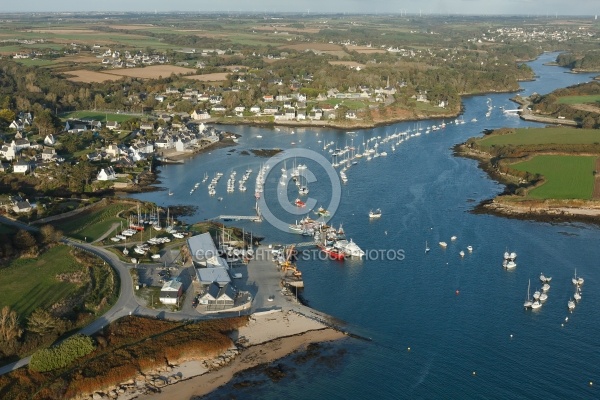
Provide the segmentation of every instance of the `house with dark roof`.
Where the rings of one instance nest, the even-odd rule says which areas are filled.
[[[199,299],[199,303],[207,306],[207,308],[218,309],[224,309],[231,308],[234,306],[236,295],[236,291],[230,283],[226,285],[221,287],[216,283],[212,283],[205,292]]]
[[[31,204],[30,204],[28,200],[23,200],[25,201],[19,201],[15,203],[13,207],[13,211],[16,213],[26,213],[30,212],[33,208]]]

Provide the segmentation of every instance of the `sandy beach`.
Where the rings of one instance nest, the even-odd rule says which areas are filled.
[[[236,373],[258,365],[274,361],[296,351],[304,348],[311,343],[337,340],[347,336],[343,333],[328,327],[320,322],[291,311],[277,311],[253,314],[248,325],[242,328],[232,336],[233,340],[244,344],[244,348],[241,352],[232,362],[217,370],[207,371],[197,360],[183,363],[175,369],[182,374],[182,381],[162,388],[160,393],[149,395],[139,395],[138,399],[152,400],[189,399],[193,397],[205,395],[230,381]]]

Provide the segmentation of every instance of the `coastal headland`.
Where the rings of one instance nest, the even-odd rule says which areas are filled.
[[[598,195],[597,158],[600,152],[597,142],[600,137],[600,131],[592,129],[577,129],[565,127],[546,127],[548,128],[511,129],[501,129],[485,132],[484,137],[470,139],[466,142],[456,145],[454,149],[456,155],[477,160],[480,167],[493,179],[505,185],[505,191],[494,198],[481,202],[473,212],[483,212],[512,218],[529,219],[548,222],[575,221],[598,223],[600,215],[600,199]]]

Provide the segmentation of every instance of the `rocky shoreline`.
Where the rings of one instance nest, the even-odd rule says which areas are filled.
[[[261,365],[267,364],[301,349],[312,343],[333,341],[349,336],[331,327],[316,318],[308,317],[293,311],[271,310],[273,311],[253,314],[250,318],[248,325],[231,334],[232,344],[227,350],[212,357],[201,359],[180,360],[139,374],[136,377],[94,392],[78,396],[73,400],[129,400],[134,399],[153,400],[189,398],[207,394],[227,383],[239,372]]]

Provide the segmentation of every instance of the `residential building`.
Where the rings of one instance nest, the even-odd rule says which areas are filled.
[[[178,279],[174,279],[164,283],[163,287],[161,289],[159,297],[160,302],[164,304],[174,305],[178,304],[178,302],[183,292],[182,284]]]
[[[116,174],[112,166],[109,166],[109,167],[101,169],[97,176],[97,180],[100,181],[116,180]]]
[[[204,294],[199,298],[199,303],[208,306],[208,308],[225,309],[233,307],[235,302],[236,292],[232,285],[228,284],[222,287],[215,283],[212,283],[208,288]]]
[[[25,174],[31,170],[31,166],[29,162],[24,160],[20,160],[13,164],[13,172],[16,173],[21,173]]]

